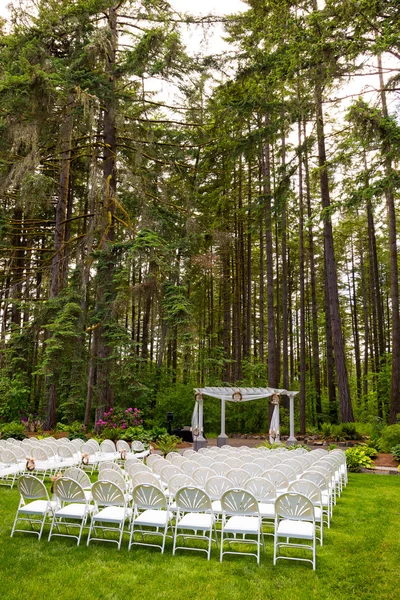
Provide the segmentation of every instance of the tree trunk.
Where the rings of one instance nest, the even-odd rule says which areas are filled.
[[[329,302],[329,310],[334,348],[334,352],[340,408],[341,422],[354,422],[345,354],[343,334],[339,302],[339,295],[333,237],[332,223],[330,213],[330,195],[326,156],[321,83],[317,83],[315,87],[318,151],[321,196],[324,224],[324,243],[326,271],[326,282],[328,286]]]

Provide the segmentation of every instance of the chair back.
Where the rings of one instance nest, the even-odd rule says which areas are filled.
[[[311,500],[302,494],[291,492],[287,492],[278,497],[275,504],[275,511],[277,517],[285,519],[297,520],[314,521],[314,507]]]
[[[62,502],[73,503],[87,503],[87,499],[84,491],[81,485],[75,480],[63,477],[54,481],[53,489],[55,496]]]
[[[126,498],[123,491],[119,486],[112,482],[108,481],[98,481],[93,484],[92,489],[92,496],[97,505],[106,506],[126,506]]]
[[[205,490],[212,500],[220,500],[224,492],[234,487],[232,481],[226,477],[220,476],[214,476],[209,478],[206,482],[205,486]]]
[[[268,480],[263,477],[255,477],[247,480],[245,484],[245,489],[249,492],[260,502],[270,502],[275,500],[277,495],[275,486],[272,482]]]
[[[237,488],[228,490],[221,496],[221,505],[223,513],[233,516],[238,515],[255,516],[259,516],[259,509],[257,500],[249,491]]]
[[[64,475],[65,478],[72,479],[78,483],[82,488],[87,489],[91,488],[92,484],[90,479],[86,472],[82,469],[78,467],[70,467],[65,470]]]
[[[18,480],[17,486],[21,496],[25,499],[33,500],[43,498],[49,499],[48,494],[46,488],[41,480],[34,476],[30,475],[22,475]]]
[[[175,501],[178,509],[184,512],[191,512],[195,513],[200,512],[212,512],[212,506],[210,498],[206,492],[196,487],[190,486],[186,486],[176,491]]]
[[[132,493],[133,497],[133,501],[136,508],[147,510],[150,509],[167,509],[167,504],[166,497],[159,487],[146,483],[135,486]]]

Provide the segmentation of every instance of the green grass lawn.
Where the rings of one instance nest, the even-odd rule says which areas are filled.
[[[310,564],[279,560],[275,568],[272,564],[273,545],[271,536],[266,538],[266,549],[258,568],[255,558],[240,556],[226,556],[220,565],[217,550],[213,550],[211,561],[207,562],[205,553],[181,552],[172,557],[170,540],[163,556],[156,550],[136,546],[128,553],[126,536],[120,552],[114,544],[94,542],[87,549],[84,539],[78,548],[73,539],[55,538],[48,544],[45,534],[39,543],[36,536],[18,533],[11,539],[10,532],[18,501],[18,491],[0,487],[0,598],[7,600],[41,600],[48,598],[59,600],[123,600],[128,599],[217,600],[340,600],[344,599],[383,600],[400,600],[400,477],[350,474],[348,485],[335,507],[331,529],[325,528],[324,546],[317,549],[317,571],[313,572]]]

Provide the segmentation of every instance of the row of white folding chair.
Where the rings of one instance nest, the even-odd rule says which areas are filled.
[[[16,516],[11,535],[16,531],[24,531],[37,533],[40,540],[47,515],[53,516],[48,539],[55,535],[75,537],[79,545],[86,520],[91,516],[87,545],[93,540],[116,542],[120,549],[126,520],[130,522],[129,550],[133,544],[141,544],[159,547],[164,553],[165,541],[172,516],[168,508],[166,498],[161,490],[155,486],[144,484],[136,486],[133,491],[134,512],[129,509],[126,496],[117,485],[107,481],[99,481],[94,484],[92,490],[94,506],[90,504],[81,485],[75,481],[68,478],[63,478],[55,482],[54,491],[57,502],[51,502],[42,483],[36,477],[26,476],[19,481],[21,500]],[[173,539],[173,554],[179,549],[200,551],[200,549],[186,546],[186,539],[199,538],[208,540],[207,556],[209,560],[212,542],[218,545],[217,533],[211,499],[207,493],[195,487],[186,486],[176,491],[176,514]],[[255,495],[248,490],[238,489],[226,489],[221,498],[222,523],[220,561],[225,553],[233,553],[229,544],[229,551],[224,551],[224,541],[232,542],[232,536],[238,544],[237,533],[243,533],[243,543],[256,545],[256,559],[260,563],[260,551],[263,540],[261,521],[260,504]],[[291,530],[287,523],[284,532],[277,530],[278,516],[290,521],[299,513],[299,502],[303,497],[312,508],[309,512],[309,520],[315,521],[316,503],[301,495],[291,493],[277,499],[276,507],[274,550],[274,565],[277,558],[276,551],[279,547],[277,541],[280,533],[286,537],[298,537],[298,527]],[[34,530],[17,530],[16,525],[21,515],[24,520],[28,519],[41,525],[38,533]],[[145,535],[154,535],[154,527],[162,538],[162,546],[145,542]],[[280,504],[283,499],[296,500],[295,511],[282,510]],[[118,540],[103,538],[106,530],[119,531]],[[177,547],[177,541],[181,534],[185,538],[185,546]],[[74,536],[70,531],[70,527],[79,527],[78,535]],[[37,507],[30,509],[26,500],[33,500]],[[37,516],[44,516],[43,520],[33,519],[29,509]],[[97,523],[102,531],[102,537],[96,537]],[[256,534],[256,540],[245,538],[245,534]],[[43,503],[41,515],[37,505],[39,501]],[[315,538],[313,554],[313,568],[315,568]],[[66,535],[60,529],[61,524],[67,527]],[[141,537],[139,543],[135,539],[135,530]],[[193,534],[188,535],[186,530],[192,530]],[[304,517],[305,511],[303,505],[301,511]],[[56,525],[57,532],[53,533]],[[41,501],[37,498],[46,498]]]
[[[0,449],[0,485],[8,486],[12,489],[16,480],[17,476],[23,473],[25,469],[25,462],[18,459],[16,455],[12,451],[8,449]]]

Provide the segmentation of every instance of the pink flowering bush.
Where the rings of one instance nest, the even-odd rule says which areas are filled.
[[[118,408],[111,408],[103,414],[103,417],[96,422],[95,425],[96,432],[100,434],[106,429],[117,429],[123,431],[131,427],[136,427],[142,424],[143,420],[141,419],[142,414],[140,409],[130,407],[126,409]]]

